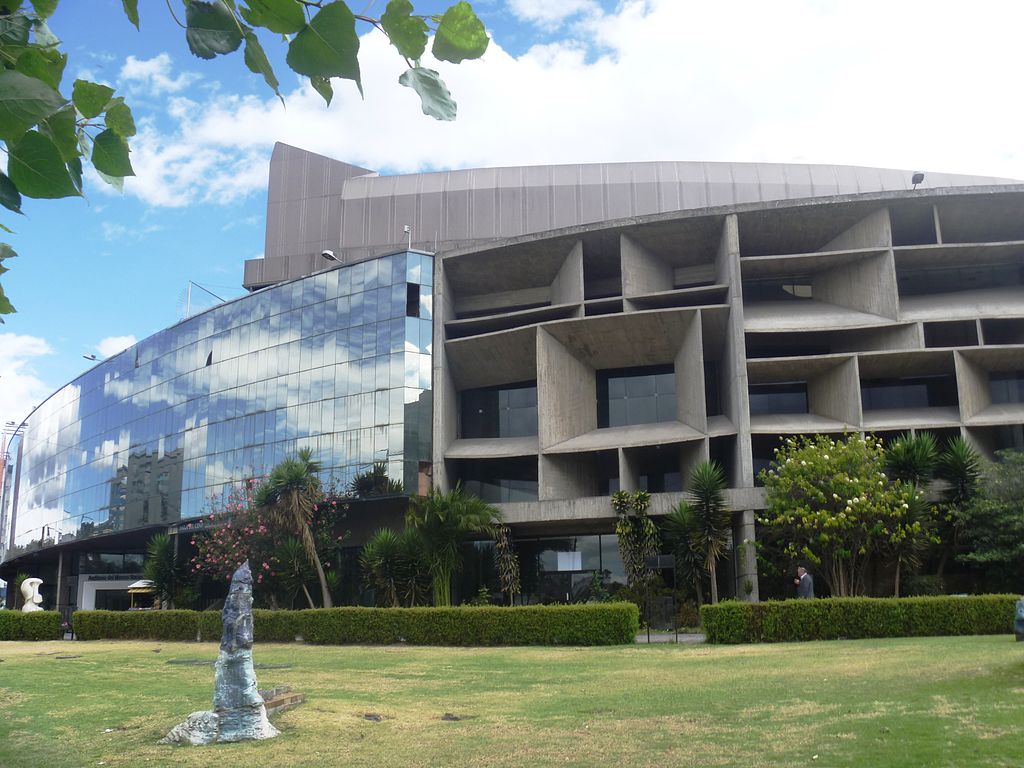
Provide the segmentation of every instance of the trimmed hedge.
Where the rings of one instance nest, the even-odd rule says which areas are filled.
[[[61,639],[61,618],[59,613],[54,611],[40,611],[25,613],[14,610],[0,610],[0,641],[17,640],[35,641]]]
[[[601,645],[632,644],[639,629],[639,611],[633,603],[510,607],[392,608],[371,608],[349,607],[292,611],[253,610],[255,642],[291,642],[299,638],[314,644],[392,644],[402,642],[417,645],[467,646],[552,645]],[[79,611],[72,616],[77,638],[84,640],[111,639],[188,640],[217,641],[222,633],[220,612],[170,611]]]
[[[708,642],[721,644],[899,637],[1003,634],[1012,633],[1016,602],[1019,598],[1015,595],[952,596],[897,598],[835,598],[748,603],[731,601],[701,607],[702,623]]]

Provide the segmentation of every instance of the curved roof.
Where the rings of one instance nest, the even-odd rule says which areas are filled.
[[[245,285],[250,288],[300,276],[321,267],[320,252],[329,248],[345,261],[357,261],[408,245],[404,226],[412,227],[411,247],[432,251],[468,246],[494,240],[608,220],[725,205],[911,189],[913,171],[834,165],[694,162],[683,161],[579,164],[471,169],[383,176],[362,168],[278,143],[272,155],[268,204],[265,258],[246,262]],[[920,189],[1014,183],[1002,178],[926,172]]]

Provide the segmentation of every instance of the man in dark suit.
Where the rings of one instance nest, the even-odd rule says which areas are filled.
[[[797,568],[797,578],[793,579],[797,589],[797,597],[803,599],[815,598],[814,589],[813,578],[802,565]]]

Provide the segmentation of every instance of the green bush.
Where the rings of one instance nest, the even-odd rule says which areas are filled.
[[[639,612],[631,602],[561,606],[415,608],[360,608],[350,607],[293,611],[253,610],[255,642],[292,642],[298,637],[315,644],[391,644],[401,642],[420,645],[483,646],[508,645],[607,645],[632,643],[639,628]],[[79,639],[220,640],[221,628],[220,613],[175,610],[119,612],[101,611],[79,611],[74,614],[74,625]]]
[[[26,613],[12,610],[1,610],[0,615],[0,641],[13,640],[22,640],[33,641],[61,639],[61,619],[59,613],[52,611],[39,611]]]
[[[727,643],[781,642],[865,638],[999,634],[1012,633],[1017,595],[984,595],[957,597],[869,598],[833,598],[810,600],[771,601],[759,603],[726,602],[702,607],[701,616],[708,643]]]

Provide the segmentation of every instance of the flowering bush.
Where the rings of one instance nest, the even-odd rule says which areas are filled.
[[[760,475],[767,491],[765,516],[758,522],[782,528],[789,540],[784,551],[793,558],[805,559],[820,566],[822,575],[834,596],[849,596],[863,593],[865,571],[872,556],[898,557],[912,542],[930,538],[932,509],[921,498],[913,485],[891,481],[884,472],[885,452],[881,440],[872,436],[851,435],[839,440],[824,435],[789,437],[776,452],[773,464]]]
[[[294,547],[290,546],[296,532],[273,525],[268,513],[257,508],[253,500],[258,484],[254,479],[232,485],[225,493],[212,497],[206,518],[207,530],[195,534],[190,542],[197,550],[189,565],[193,574],[207,576],[215,580],[228,581],[238,566],[248,559],[253,573],[254,592],[267,596],[272,604],[279,595],[289,599],[303,587],[295,579],[297,567]],[[314,506],[310,521],[319,554],[325,568],[330,568],[332,559],[345,536],[336,534],[336,525],[348,507],[345,503],[336,499],[324,499]],[[301,569],[303,576],[309,576],[305,569]]]

